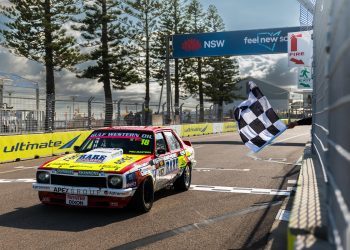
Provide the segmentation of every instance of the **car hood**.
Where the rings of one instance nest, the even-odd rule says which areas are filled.
[[[64,156],[52,161],[41,167],[41,169],[46,168],[77,170],[92,171],[110,171],[123,172],[127,168],[129,169],[134,163],[139,162],[148,158],[151,159],[151,155],[124,154],[123,155],[122,149],[95,149],[85,153],[75,153]]]

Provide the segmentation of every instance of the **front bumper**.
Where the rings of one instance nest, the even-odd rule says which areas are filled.
[[[87,207],[92,208],[121,208],[126,207],[129,203],[131,201],[132,197],[118,197],[96,196],[88,196],[88,202],[86,206],[80,206],[68,205],[66,201],[66,194],[49,192],[40,191],[38,192],[40,201],[44,204],[61,206],[81,208]]]
[[[89,196],[93,196],[116,197],[132,197],[136,190],[131,188],[121,189],[102,188],[82,187],[65,186],[59,185],[45,184],[37,183],[33,183],[32,186],[34,190],[45,192],[50,192],[64,194],[85,195]]]

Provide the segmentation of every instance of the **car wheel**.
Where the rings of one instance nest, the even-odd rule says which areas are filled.
[[[191,168],[188,164],[183,171],[182,175],[174,182],[174,188],[179,191],[186,191],[190,188],[191,182],[191,177],[192,173]]]
[[[153,205],[154,197],[154,191],[153,182],[151,178],[146,178],[140,185],[135,193],[133,197],[132,205],[133,209],[139,212],[145,212],[143,213],[150,211]]]

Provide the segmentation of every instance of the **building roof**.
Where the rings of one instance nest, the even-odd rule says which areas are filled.
[[[270,99],[287,99],[288,101],[289,94],[289,90],[283,87],[279,86],[267,81],[254,78],[249,76],[249,77],[243,79],[236,84],[241,85],[240,95],[246,96],[247,92],[247,84],[249,81],[253,81],[261,90],[265,96],[266,96]]]

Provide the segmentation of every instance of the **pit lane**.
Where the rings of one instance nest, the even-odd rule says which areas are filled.
[[[39,203],[36,192],[30,186],[35,177],[35,168],[50,158],[0,164],[0,249],[24,248],[28,249],[49,248],[62,249],[66,248],[103,249],[156,249],[242,249],[263,247],[266,242],[266,237],[282,202],[295,183],[299,169],[298,161],[303,151],[305,142],[309,139],[310,127],[302,126],[287,131],[277,139],[277,142],[255,155],[251,155],[236,133],[195,137],[191,139],[195,150],[198,163],[193,173],[192,188],[189,192],[178,193],[171,189],[163,190],[155,194],[156,201],[151,211],[146,214],[139,214],[123,209],[117,210],[50,207],[44,206]],[[278,196],[276,192],[286,192]],[[198,186],[203,189],[198,191]]]

